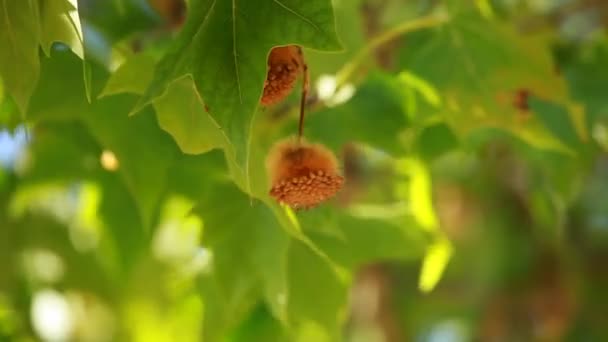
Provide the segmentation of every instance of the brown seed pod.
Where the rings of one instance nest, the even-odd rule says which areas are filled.
[[[333,153],[320,144],[313,144],[293,139],[288,139],[275,144],[268,156],[266,164],[270,177],[271,186],[270,195],[280,202],[288,205],[294,209],[306,209],[311,208],[332,197],[343,187],[344,179],[339,173],[336,158]]]
[[[299,46],[293,45],[277,47],[272,49],[268,58],[268,69],[267,78],[265,82],[264,91],[261,100],[262,105],[269,106],[277,103],[284,99],[293,89],[299,75],[306,69],[301,49]]]

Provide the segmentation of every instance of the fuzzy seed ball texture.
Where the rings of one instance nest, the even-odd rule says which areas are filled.
[[[314,207],[334,196],[342,187],[345,179],[339,174],[337,160],[333,153],[320,144],[311,144],[303,141],[298,143],[295,138],[278,142],[272,149],[268,156],[266,163],[270,178],[271,186],[270,195],[280,202],[288,205],[294,209],[306,209]]]
[[[304,65],[300,48],[294,45],[278,47],[272,49],[268,58],[268,72],[264,87],[263,95],[261,99],[261,104],[265,106],[269,106],[277,103],[284,99],[292,90],[300,73],[302,72]]]

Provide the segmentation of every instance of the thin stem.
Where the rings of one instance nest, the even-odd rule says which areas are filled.
[[[366,57],[377,49],[382,45],[393,40],[402,35],[415,31],[426,28],[434,27],[442,24],[448,21],[448,16],[444,14],[434,14],[402,23],[386,31],[381,33],[370,41],[367,45],[360,50],[351,61],[346,64],[337,72],[336,77],[337,88],[340,88],[345,82],[351,78],[354,73],[364,61]]]
[[[307,97],[309,88],[309,73],[307,63],[303,63],[303,72],[302,91],[300,105],[300,111],[298,131],[298,143],[300,143],[303,135],[304,122],[306,102]]]
[[[364,61],[367,56],[372,53],[380,46],[402,35],[415,31],[440,25],[450,20],[446,14],[435,14],[402,23],[380,34],[374,38],[364,47],[346,64],[336,74],[336,89],[339,89],[349,80]],[[306,105],[306,99],[308,91],[308,72],[306,64],[304,62],[305,78],[304,83],[306,83],[305,87],[302,92],[302,96],[300,104],[300,118],[298,136],[298,142],[303,134],[304,117],[304,113]],[[292,112],[293,107],[289,106],[278,111],[275,118],[279,118]],[[318,100],[308,105],[317,106],[322,105]]]

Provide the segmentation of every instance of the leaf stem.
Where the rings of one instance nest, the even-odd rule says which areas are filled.
[[[353,75],[363,62],[367,56],[380,46],[402,35],[415,31],[440,25],[448,21],[449,17],[445,14],[434,14],[402,23],[388,30],[381,33],[374,38],[355,55],[355,57],[345,64],[336,74],[336,90],[340,89]],[[300,103],[300,114],[298,130],[298,142],[303,134],[305,108],[307,107],[322,105],[317,97],[312,103],[307,103],[308,79],[308,73],[306,69],[305,74],[306,89],[303,89],[302,96]],[[292,112],[294,108],[291,105],[278,111],[275,116],[275,120]]]
[[[336,73],[336,80],[337,88],[340,88],[346,81],[350,79],[363,62],[367,56],[382,45],[391,41],[402,35],[415,31],[440,25],[450,20],[446,14],[434,14],[428,16],[422,17],[409,21],[404,22],[388,30],[381,33],[374,38],[355,55],[353,59],[346,64]]]
[[[300,105],[299,123],[298,130],[298,143],[300,143],[303,135],[304,121],[306,104],[309,87],[309,72],[308,67],[304,59],[303,54],[301,56],[303,63],[303,74],[302,89]],[[300,52],[301,54],[301,49]]]

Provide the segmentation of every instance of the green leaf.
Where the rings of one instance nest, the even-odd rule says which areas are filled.
[[[225,133],[208,113],[206,108],[196,90],[190,77],[185,77],[172,83],[166,93],[154,101],[158,121],[161,128],[171,135],[182,151],[187,154],[199,154],[206,153],[214,149],[223,149],[229,172],[234,182],[243,190],[260,199],[268,198],[266,188],[260,191],[256,191],[259,187],[266,184],[265,180],[258,183],[258,187],[248,188],[245,172],[236,162],[236,158],[233,147]],[[264,172],[265,179],[265,170],[259,167],[254,170]],[[259,179],[252,177],[252,183]],[[255,159],[254,163],[258,164],[259,160]],[[254,176],[259,175],[254,172]]]
[[[424,292],[429,292],[433,290],[441,278],[448,263],[451,257],[453,248],[448,239],[444,238],[439,238],[434,244],[429,247],[425,256],[423,262],[419,279],[419,289]]]
[[[386,217],[357,217],[345,214],[334,215],[337,217],[319,219],[317,214],[312,212],[302,215],[302,224],[313,241],[337,263],[346,267],[350,270],[356,271],[358,267],[380,260],[407,260],[420,258],[424,255],[428,238],[416,226],[415,222],[409,222],[404,216],[398,216],[398,220],[393,220]],[[369,207],[355,206],[350,211],[365,213],[369,216],[372,212]],[[405,202],[400,205],[406,207]]]
[[[83,51],[82,34],[80,30],[80,21],[77,15],[77,11],[68,0],[39,0],[40,14],[40,43],[43,50],[48,57],[54,42],[62,42],[70,46],[73,52],[81,58],[83,58]]]
[[[237,162],[243,169],[247,169],[251,121],[258,105],[266,75],[266,60],[269,50],[276,45],[295,44],[321,50],[335,50],[341,47],[336,36],[330,0],[298,1],[279,0],[249,1],[236,0],[230,1],[214,1],[197,0],[191,2],[186,25],[170,50],[157,67],[154,79],[135,111],[162,95],[171,82],[188,74],[192,75],[197,88],[211,115],[225,133],[234,147]]]
[[[136,204],[119,175],[105,170],[97,162],[101,148],[82,123],[74,122],[46,122],[37,125],[31,142],[28,147],[28,158],[20,178],[20,190],[30,186],[61,185],[75,193],[79,193],[84,184],[89,184],[99,191],[100,199],[96,206],[92,208],[102,222],[103,238],[99,240],[100,260],[104,267],[110,268],[109,276],[121,276],[136,263],[137,257],[144,249],[146,241],[143,228]],[[115,274],[116,269],[122,271]],[[113,279],[121,283],[121,279]]]
[[[85,116],[90,107],[87,101],[82,80],[82,62],[74,55],[70,52],[61,51],[53,51],[50,58],[46,58],[42,59],[42,73],[36,89],[32,97],[32,102],[28,112],[28,121],[35,123],[48,120],[75,120]],[[69,89],[69,96],[66,96],[66,89]]]
[[[399,82],[394,78],[383,74],[372,74],[369,79],[358,88],[352,99],[342,105],[310,114],[307,118],[305,130],[305,134],[311,141],[322,142],[335,150],[341,149],[347,143],[353,141],[366,143],[390,153],[395,154],[402,152],[404,148],[399,139],[399,134],[409,125],[401,97],[402,93]]]
[[[268,311],[264,306],[259,305],[252,313],[236,330],[229,340],[236,342],[273,342],[288,341],[286,338],[284,328]]]
[[[246,189],[246,178],[244,170],[237,165],[234,150],[226,134],[209,114],[207,108],[198,94],[191,78],[186,76],[171,83],[163,95],[154,100],[154,106],[160,127],[172,136],[174,140],[183,152],[187,154],[203,154],[215,149],[223,149],[228,163],[230,172],[234,180],[242,189]],[[152,79],[155,63],[152,57],[145,55],[137,55],[120,66],[116,72],[111,75],[100,97],[113,94],[128,93],[142,94]]]
[[[432,125],[423,128],[416,140],[416,149],[425,160],[432,160],[457,147],[458,143],[457,137],[455,136],[450,127],[443,123]]]
[[[71,181],[81,178],[89,178],[98,166],[95,162],[99,156],[99,148],[95,141],[88,133],[84,124],[71,122],[67,123],[47,122],[37,125],[33,135],[33,140],[28,146],[30,156],[25,165],[25,174],[22,181],[26,183],[30,182],[35,183],[48,181],[63,182]]]
[[[574,99],[585,105],[587,112],[587,125],[590,129],[598,119],[608,117],[608,101],[605,95],[605,90],[608,85],[608,40],[605,36],[601,38],[589,45],[576,48],[572,46],[566,46],[558,49],[557,54],[560,61],[562,71],[568,83],[570,93]]]
[[[119,163],[118,171],[130,192],[136,200],[141,217],[145,227],[150,227],[158,207],[160,198],[164,191],[169,168],[178,151],[168,135],[160,129],[152,115],[130,118],[127,115],[130,106],[134,105],[135,97],[124,95],[106,97],[91,104],[87,103],[84,84],[82,82],[82,61],[70,52],[54,52],[52,57],[43,61],[42,74],[39,86],[34,95],[30,115],[33,120],[77,120],[85,125],[102,148],[114,153]],[[66,99],[64,93],[69,88],[72,95]],[[100,75],[103,71],[97,70]]]
[[[229,148],[230,144],[227,138],[217,124],[206,111],[205,107],[196,91],[191,78],[185,77],[171,84],[166,93],[153,102],[156,110],[159,124],[164,130],[171,134],[178,145],[183,152],[189,154],[198,154],[205,153],[215,148]]]
[[[201,201],[197,209],[204,221],[205,229],[203,242],[213,253],[214,276],[217,282],[223,306],[229,308],[238,307],[243,298],[240,297],[249,286],[255,287],[260,286],[265,299],[274,315],[281,320],[286,321],[286,307],[289,296],[287,285],[287,254],[289,243],[288,235],[282,230],[273,213],[265,204],[258,202],[251,203],[249,198],[234,185],[229,182],[216,181],[205,197]],[[229,205],[220,205],[220,203],[229,203]]]
[[[0,128],[4,129],[8,129],[10,131],[14,131],[19,124],[23,122],[22,118],[16,104],[12,98],[4,95],[1,88],[3,86],[0,82]]]
[[[565,144],[573,148],[577,148],[581,146],[581,141],[577,133],[569,114],[568,110],[563,107],[553,103],[534,98],[529,100],[530,108],[548,130]]]
[[[170,165],[178,151],[168,136],[161,131],[151,113],[148,117],[130,118],[126,115],[130,106],[134,105],[134,98],[127,96],[118,96],[110,98],[106,98],[92,105],[91,111],[83,119],[92,134],[102,146],[115,154],[120,164],[119,171],[123,176],[127,187],[137,201],[142,218],[145,227],[150,227],[158,210],[159,201],[164,191]],[[137,131],[137,139],[133,139],[133,133]]]
[[[288,307],[290,320],[294,325],[294,331],[302,328],[312,322],[322,327],[326,335],[331,337],[331,341],[339,339],[341,328],[346,315],[345,308],[347,297],[347,285],[343,279],[338,278],[336,274],[328,264],[301,242],[295,241],[291,244],[289,251],[289,303]]]
[[[139,54],[129,59],[118,68],[110,77],[103,90],[99,96],[102,97],[115,94],[126,93],[136,94],[140,95],[144,93],[152,79],[156,62],[154,58],[145,54]]]
[[[545,37],[520,34],[500,23],[483,19],[474,12],[467,11],[457,14],[445,25],[432,31],[410,34],[409,47],[402,58],[402,67],[430,83],[441,94],[443,106],[437,111],[458,136],[462,137],[473,130],[483,127],[495,127],[512,132],[535,146],[560,150],[568,150],[560,141],[556,139],[538,122],[533,118],[524,119],[522,109],[517,107],[515,99],[519,91],[525,90],[537,97],[560,103],[566,98],[566,87],[562,79],[557,75]]]
[[[2,0],[0,4],[0,56],[0,74],[6,90],[14,99],[23,115],[26,113],[29,101],[38,80],[40,67],[38,53],[39,39],[38,6],[36,1],[24,1]]]

